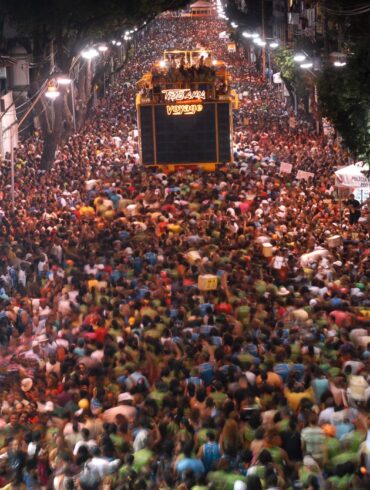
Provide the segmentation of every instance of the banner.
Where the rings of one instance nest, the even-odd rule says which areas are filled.
[[[297,180],[307,180],[314,177],[314,173],[304,171],[300,170],[298,170],[296,177]]]
[[[288,174],[292,172],[292,168],[293,168],[292,164],[290,164],[286,162],[282,162],[281,161],[280,168],[279,172],[282,173],[288,173]]]

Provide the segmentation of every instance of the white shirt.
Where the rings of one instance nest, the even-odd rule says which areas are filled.
[[[102,350],[95,350],[91,355],[90,357],[100,362],[101,362],[104,356],[104,351]]]
[[[91,439],[87,441],[82,440],[77,442],[73,450],[73,455],[76,456],[80,447],[85,447],[89,450],[97,446],[97,442],[93,439]]]
[[[145,448],[149,433],[147,429],[141,429],[137,434],[134,440],[133,444],[133,448],[135,452]]]
[[[37,444],[33,443],[35,442],[30,442],[28,446],[27,451],[28,456],[32,457],[36,454]]]
[[[102,480],[106,475],[113,473],[118,470],[121,464],[121,460],[117,459],[110,462],[105,459],[101,457],[93,457],[87,466],[94,472],[95,470]]]
[[[332,424],[332,421],[334,412],[334,408],[333,407],[329,407],[325,409],[320,413],[319,418],[318,424],[321,425],[325,423]]]
[[[84,267],[84,272],[89,275],[91,274],[95,276],[98,272],[98,269],[96,264],[95,264],[92,266],[89,265],[91,264],[86,264]]]
[[[18,273],[18,280],[23,287],[25,287],[26,286],[26,282],[27,278],[26,273],[25,271],[21,269]]]
[[[370,430],[368,430],[366,439],[360,446],[360,454],[364,454],[365,456],[365,463],[368,474],[370,471]]]
[[[253,372],[249,371],[246,371],[244,374],[248,381],[251,385],[255,385],[256,380],[256,376]]]

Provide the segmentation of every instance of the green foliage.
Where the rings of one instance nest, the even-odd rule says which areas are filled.
[[[342,137],[345,144],[357,157],[369,162],[370,156],[370,47],[368,42],[355,47],[353,55],[349,59],[345,67],[337,68],[330,66],[324,69],[319,79],[319,96],[321,112],[331,120]]]
[[[293,50],[285,48],[279,48],[274,54],[274,60],[280,71],[281,76],[285,83],[289,91],[294,90],[298,97],[302,97],[305,93],[305,83],[302,72],[293,58]]]
[[[295,79],[297,70],[296,69],[296,64],[293,58],[293,54],[292,50],[285,48],[279,48],[274,54],[274,59],[280,71],[282,77],[285,79],[293,82]]]

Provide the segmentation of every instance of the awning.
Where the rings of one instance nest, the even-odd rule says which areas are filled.
[[[369,165],[362,162],[356,162],[355,164],[347,166],[340,169],[335,172],[336,186],[339,187],[348,187],[353,188],[370,187],[370,179],[366,176],[365,172],[369,172]]]

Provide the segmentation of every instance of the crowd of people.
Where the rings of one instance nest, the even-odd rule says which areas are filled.
[[[151,21],[120,77],[107,91],[82,131],[71,136],[58,151],[51,172],[38,170],[43,141],[37,133],[17,148],[15,211],[9,198],[10,177],[7,162],[2,163],[0,179],[0,489],[234,490],[369,489],[370,462],[369,371],[370,359],[369,230],[365,206],[356,206],[356,219],[352,219],[345,202],[338,199],[333,177],[334,167],[349,164],[351,156],[335,141],[316,134],[308,121],[296,119],[294,126],[284,103],[247,62],[242,48],[231,54],[218,34],[226,29],[223,21],[165,17]],[[210,173],[192,169],[169,174],[140,166],[134,97],[135,83],[166,48],[191,49],[196,46],[209,48],[230,66],[234,88],[242,95],[239,111],[234,114],[234,162]],[[216,285],[206,291],[197,281],[208,274]],[[292,165],[290,173],[280,173],[281,163]],[[309,179],[298,179],[298,170],[310,172]]]

